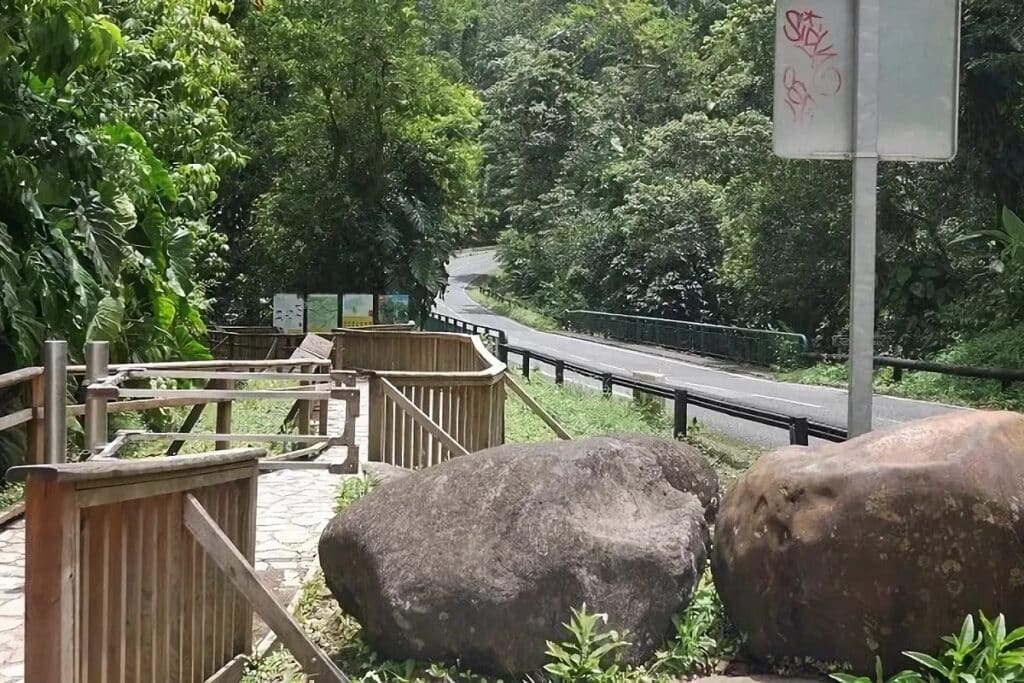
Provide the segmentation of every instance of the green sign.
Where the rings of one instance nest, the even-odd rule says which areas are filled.
[[[339,325],[338,310],[338,296],[333,294],[309,294],[306,301],[307,331],[314,333],[329,333]]]

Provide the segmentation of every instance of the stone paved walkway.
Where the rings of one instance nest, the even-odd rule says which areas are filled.
[[[333,503],[341,477],[316,470],[271,472],[260,477],[257,502],[257,529],[256,568],[262,579],[274,592],[283,604],[287,604],[301,586],[309,567],[315,562],[318,536],[333,514]],[[24,608],[24,556],[25,528],[23,519],[11,523],[0,532],[0,683],[19,683],[23,682]],[[356,428],[361,460],[366,457],[368,428],[368,394],[365,384],[361,383],[361,406]],[[344,429],[344,401],[332,401],[328,418],[329,434],[338,434]],[[347,455],[346,447],[336,447],[325,452],[317,461],[343,461]],[[268,630],[257,618],[254,630],[257,642]]]

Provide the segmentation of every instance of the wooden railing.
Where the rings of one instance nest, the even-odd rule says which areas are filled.
[[[452,457],[502,444],[504,439],[505,366],[493,356],[476,336],[444,333],[382,331],[377,330],[342,330],[336,338],[335,367],[364,372],[370,375],[369,460],[411,468],[427,467]]]
[[[29,464],[43,463],[44,443],[44,426],[42,412],[44,397],[44,372],[42,367],[29,367],[0,375],[0,391],[20,393],[22,407],[17,408],[8,414],[0,415],[0,432],[15,430],[23,430],[25,439],[25,462]]]
[[[259,457],[266,453],[261,448],[126,462],[111,460],[85,463],[15,467],[7,477],[27,483],[25,680],[70,683],[82,681],[205,681],[224,667],[241,667],[252,646],[252,607],[216,567],[183,524],[183,506],[188,494],[197,500],[251,565],[255,549],[255,507]]]
[[[283,333],[272,327],[212,326],[207,333],[212,353],[216,359],[229,360],[260,360],[289,358],[301,345],[307,335],[302,333],[292,334]],[[398,324],[396,325],[371,325],[361,329],[388,330],[411,330],[412,324]],[[317,333],[321,336],[333,342],[342,328],[338,328],[329,333]]]

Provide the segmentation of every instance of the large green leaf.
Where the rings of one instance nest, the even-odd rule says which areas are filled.
[[[167,286],[178,296],[185,297],[191,290],[192,286],[191,281],[193,240],[188,228],[179,228],[168,243],[167,250],[168,262],[169,266],[166,272]]]
[[[87,341],[99,341],[116,342],[123,336],[124,306],[122,300],[108,296],[100,301],[95,314],[88,327],[86,337]]]
[[[100,130],[107,135],[114,144],[125,145],[137,152],[144,162],[143,173],[147,191],[161,194],[172,201],[176,201],[178,197],[178,190],[170,175],[163,164],[150,148],[142,134],[126,123],[118,123],[105,125]]]

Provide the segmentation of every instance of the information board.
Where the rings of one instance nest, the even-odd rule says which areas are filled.
[[[301,334],[304,330],[304,302],[302,296],[295,294],[279,293],[274,295],[273,325],[284,334]]]
[[[373,303],[374,297],[370,294],[344,294],[342,306],[342,326],[347,328],[369,326],[373,324]]]
[[[379,324],[403,324],[409,322],[410,318],[409,309],[409,305],[410,299],[408,294],[387,294],[378,296],[378,320]]]
[[[947,161],[955,156],[957,143],[960,3],[956,0],[881,0],[880,9],[878,96],[878,149],[880,160]],[[846,158],[853,154],[856,46],[855,0],[777,0],[774,88],[774,148],[776,155],[793,158]]]
[[[309,294],[306,302],[307,316],[307,331],[315,333],[326,333],[330,332],[339,325],[338,295],[333,294]]]

